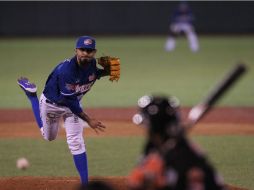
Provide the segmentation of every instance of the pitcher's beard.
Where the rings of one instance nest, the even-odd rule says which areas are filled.
[[[80,58],[79,60],[79,64],[82,66],[84,66],[88,65],[91,61],[93,59],[82,58],[84,59]]]

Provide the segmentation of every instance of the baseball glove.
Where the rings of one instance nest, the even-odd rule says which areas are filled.
[[[120,76],[120,59],[115,57],[105,56],[103,56],[97,59],[98,60],[98,64],[101,65],[110,77],[109,80],[113,82],[114,80],[117,81],[119,80]]]

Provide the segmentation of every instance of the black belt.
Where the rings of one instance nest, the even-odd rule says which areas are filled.
[[[46,102],[47,103],[58,106],[65,106],[62,104],[56,103],[48,99],[45,100]]]
[[[53,105],[57,105],[57,104],[47,99],[46,98],[46,103],[53,104]]]

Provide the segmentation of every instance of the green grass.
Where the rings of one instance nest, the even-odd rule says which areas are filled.
[[[201,36],[200,41],[201,51],[195,54],[191,53],[188,47],[187,41],[184,39],[177,40],[177,49],[173,52],[169,53],[165,52],[163,48],[166,37],[157,36],[119,37],[105,37],[95,36],[97,40],[98,56],[105,55],[117,56],[121,58],[122,67],[121,74],[121,78],[118,83],[111,83],[106,79],[102,79],[95,84],[93,88],[84,99],[84,103],[86,107],[120,107],[135,106],[138,98],[144,94],[159,93],[171,94],[177,96],[181,101],[182,105],[189,106],[196,104],[199,100],[207,94],[209,90],[237,61],[242,60],[246,62],[250,70],[246,76],[221,100],[219,105],[240,106],[254,106],[253,100],[254,90],[253,86],[254,74],[254,56],[253,52],[254,46],[254,36],[233,36],[229,37],[225,36]],[[0,105],[1,108],[16,108],[29,107],[29,104],[16,83],[16,79],[20,76],[27,76],[38,85],[38,89],[39,94],[42,92],[46,79],[53,68],[61,61],[72,56],[74,53],[75,38],[31,38],[23,39],[16,38],[12,39],[0,39],[0,55],[1,59],[0,70],[0,84],[2,88],[0,95],[1,100]]]
[[[71,155],[64,139],[60,139],[50,142],[42,140],[28,139],[0,139],[0,149],[1,153],[0,158],[1,167],[0,172],[0,176],[21,176],[25,175],[46,176],[76,176],[77,173],[73,163]],[[112,138],[87,138],[86,140],[88,155],[90,174],[92,176],[122,176],[127,175],[129,170],[134,166],[137,155],[140,152],[142,139],[129,137],[122,138],[118,137]],[[15,164],[16,159],[23,156],[27,157],[31,163],[31,168],[26,171],[17,170]]]
[[[0,142],[0,176],[22,176],[26,175],[37,176],[77,176],[72,159],[64,139],[59,139],[52,142],[47,142],[42,140],[32,139],[1,139]],[[254,142],[253,137],[239,136],[194,136],[194,141],[198,142],[204,150],[208,153],[209,159],[223,176],[226,182],[226,183],[238,186],[245,187],[250,189],[254,187],[253,175],[254,167],[254,149],[253,151]],[[90,137],[86,139],[89,163],[89,172],[91,176],[123,176],[128,175],[131,169],[134,166],[143,147],[144,139],[140,137],[129,137],[95,138]],[[22,156],[27,157],[31,163],[31,167],[25,171],[20,171],[15,168],[15,160]]]
[[[207,136],[203,137],[195,137],[195,140],[200,144],[201,144],[204,149],[208,153],[210,160],[218,170],[223,176],[225,180],[228,184],[233,184],[241,187],[245,187],[250,189],[254,189],[254,181],[251,179],[254,179],[254,153],[253,148],[254,144],[254,140],[252,136],[247,137],[245,136],[222,136],[218,137],[214,136],[208,137]]]

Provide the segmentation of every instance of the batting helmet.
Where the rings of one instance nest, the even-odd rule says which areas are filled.
[[[151,134],[155,134],[159,135],[164,139],[173,138],[178,136],[180,131],[181,131],[179,123],[180,123],[180,114],[178,110],[179,106],[179,102],[177,98],[173,97],[159,96],[147,96],[147,95],[142,97],[138,100],[138,104],[140,111],[140,113],[134,115],[133,118],[133,122],[136,124],[142,124],[140,123],[146,124],[144,125],[148,127],[148,132]]]

